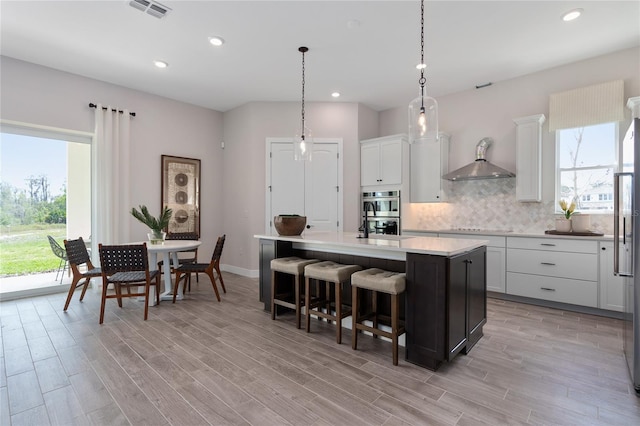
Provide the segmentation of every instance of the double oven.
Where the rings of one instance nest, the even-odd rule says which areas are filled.
[[[362,225],[361,230],[367,225],[369,229],[369,234],[384,234],[399,235],[401,230],[400,217],[401,219],[400,208],[401,204],[400,199],[400,190],[393,191],[374,191],[362,193],[361,208]],[[370,206],[366,212],[367,203],[372,203],[376,210],[375,217]],[[367,224],[364,223],[365,213],[368,215]]]

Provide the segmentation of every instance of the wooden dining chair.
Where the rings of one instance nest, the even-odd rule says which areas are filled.
[[[184,274],[185,281],[183,289],[183,294],[192,273],[206,273],[209,277],[211,281],[217,300],[220,301],[220,297],[216,282],[216,274],[218,278],[225,294],[226,290],[220,269],[220,260],[226,236],[226,234],[218,238],[210,263],[192,263],[182,264],[177,268],[175,269],[176,275],[173,294],[173,303],[175,303],[177,293],[182,276]]]
[[[178,253],[179,264],[193,263],[197,263],[198,249],[197,247],[190,250],[185,250]],[[171,233],[167,233],[166,240],[199,240],[199,235],[195,232],[175,232]],[[162,270],[163,261],[158,262],[158,269]],[[196,282],[199,282],[199,275],[200,274],[196,273]],[[188,286],[190,292],[191,289],[190,284],[191,284],[189,275]]]
[[[103,284],[99,324],[103,324],[106,299],[116,298],[119,306],[122,307],[122,299],[128,297],[137,297],[144,296],[144,321],[148,316],[148,306],[150,286],[155,285],[156,304],[160,303],[159,293],[160,289],[160,272],[156,270],[149,271],[148,255],[146,243],[136,245],[105,245],[99,244],[99,249]],[[114,284],[115,294],[107,294],[108,284]],[[144,285],[144,291],[131,292],[131,287],[139,287]],[[122,293],[122,288],[127,290],[126,294]]]
[[[73,295],[76,289],[81,286],[83,287],[80,298],[82,302],[91,279],[97,277],[101,277],[102,273],[100,268],[94,267],[90,259],[84,240],[80,237],[75,240],[64,240],[64,245],[66,250],[66,254],[73,276],[66,301],[63,310],[66,311],[69,305]]]

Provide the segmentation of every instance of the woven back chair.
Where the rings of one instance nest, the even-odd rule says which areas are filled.
[[[81,237],[75,240],[64,240],[64,243],[68,260],[73,276],[66,301],[63,310],[66,311],[69,305],[76,288],[83,286],[80,298],[82,302],[91,279],[92,278],[101,276],[101,269],[94,267],[90,259],[85,243]],[[80,282],[83,278],[84,282]]]
[[[196,248],[182,251],[178,253],[178,259],[180,264],[189,263],[197,263],[198,249],[196,246]],[[175,232],[167,234],[166,240],[199,240],[199,235],[195,232]],[[158,269],[162,272],[163,261],[158,262]],[[198,274],[196,274],[196,281],[199,282]],[[190,289],[190,280],[189,282],[189,291]]]
[[[160,272],[157,270],[149,271],[146,243],[138,245],[105,245],[99,244],[99,249],[103,282],[101,306],[99,323],[103,324],[106,299],[113,298],[117,299],[119,307],[122,307],[122,299],[126,297],[135,297],[144,296],[144,321],[148,316],[148,307],[150,286],[155,285],[156,304],[160,303],[159,295],[160,285]],[[110,284],[114,284],[115,294],[108,294],[107,289]],[[138,287],[144,285],[144,291],[131,292],[131,287]],[[127,289],[126,295],[122,291],[123,286]]]
[[[59,245],[59,244],[52,236],[48,235],[47,237],[54,255],[60,259],[59,266],[56,275],[56,282],[60,274],[60,283],[61,285],[64,276],[64,272],[68,267],[68,261],[66,252],[64,248]]]
[[[173,295],[173,302],[175,303],[176,296],[181,279],[183,274],[185,277],[185,283],[183,289],[183,294],[188,282],[190,282],[190,277],[191,273],[206,273],[210,279],[218,301],[220,301],[219,293],[217,288],[215,274],[218,278],[225,294],[226,290],[220,269],[220,261],[226,237],[226,234],[218,238],[210,263],[202,263],[182,264],[175,270],[176,274]]]

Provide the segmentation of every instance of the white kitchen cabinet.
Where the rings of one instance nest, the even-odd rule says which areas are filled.
[[[542,162],[542,152],[541,148],[542,134],[542,125],[545,120],[545,116],[541,114],[525,117],[513,119],[516,124],[516,199],[521,202],[540,202],[542,199],[542,176],[541,172]]]
[[[408,140],[406,135],[395,135],[361,141],[361,187],[375,186],[378,187],[385,185],[401,185],[403,177],[403,164],[408,156]]]
[[[598,242],[590,240],[582,240],[543,238],[507,237],[506,288],[508,294],[545,300],[598,308]]]
[[[622,312],[624,307],[623,304],[624,278],[613,275],[613,242],[599,242],[599,279],[600,291],[599,308],[614,311]]]
[[[433,141],[411,144],[411,159],[410,163],[411,171],[411,203],[438,202],[444,201],[445,197],[444,188],[445,182],[441,177],[448,172],[449,135],[440,132],[438,141]]]

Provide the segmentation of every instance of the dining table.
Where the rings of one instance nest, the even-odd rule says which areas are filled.
[[[177,268],[179,264],[178,252],[191,250],[200,246],[202,242],[197,240],[166,240],[159,244],[153,244],[147,243],[147,251],[149,255],[149,259],[150,269],[156,269],[152,266],[158,266],[158,257],[162,256],[162,271],[164,275],[164,289],[160,296],[160,300],[173,300],[173,283],[171,271],[171,267]],[[155,304],[155,294],[150,294],[149,299],[149,304]],[[175,300],[181,300],[182,296],[179,292]],[[155,286],[151,288],[155,292]]]

